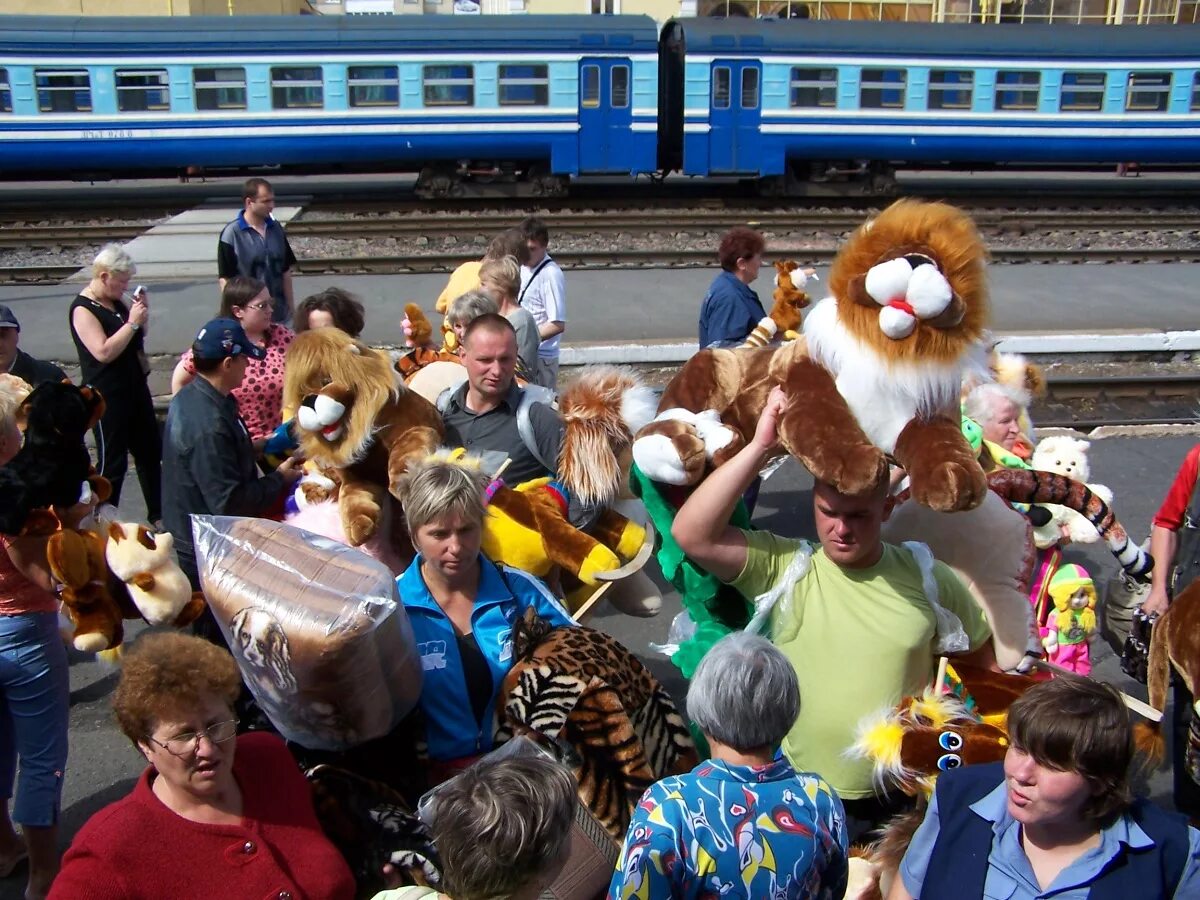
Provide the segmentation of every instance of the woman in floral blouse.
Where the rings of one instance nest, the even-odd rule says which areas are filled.
[[[609,900],[679,898],[842,898],[847,882],[847,842],[842,805],[832,788],[817,774],[796,772],[776,750],[798,715],[800,699],[796,674],[784,655],[763,638],[738,632],[719,640],[697,666],[687,697],[687,712],[708,740],[712,756],[688,774],[669,777],[651,786],[641,799],[633,816],[609,892]]]
[[[265,440],[281,424],[284,360],[287,349],[295,335],[287,326],[271,322],[272,302],[266,285],[252,277],[236,276],[226,282],[218,317],[237,318],[250,340],[266,350],[266,357],[261,360],[250,359],[242,385],[231,392],[238,402],[239,412],[254,442]],[[183,354],[172,375],[172,395],[196,377],[190,349]]]

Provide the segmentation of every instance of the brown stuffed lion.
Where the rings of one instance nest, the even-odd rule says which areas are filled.
[[[376,533],[388,495],[412,457],[422,457],[436,449],[444,430],[435,406],[405,386],[386,353],[371,348],[336,328],[310,330],[297,336],[286,354],[284,406],[295,409],[299,446],[304,455],[339,482],[339,505],[345,533],[351,544],[357,547]]]
[[[780,448],[799,459],[815,476],[847,494],[861,494],[884,473],[889,456],[908,471],[913,499],[940,512],[974,508],[982,501],[986,487],[984,475],[960,429],[958,401],[963,372],[975,361],[989,311],[984,277],[986,250],[969,216],[946,204],[901,200],[857,230],[839,252],[831,270],[831,295],[816,305],[804,321],[803,340],[772,350],[704,350],[692,357],[663,394],[658,419],[640,433],[633,454],[640,469],[652,479],[673,484],[696,484],[710,465],[718,465],[746,443],[772,386],[782,385],[790,401],[779,425]]]

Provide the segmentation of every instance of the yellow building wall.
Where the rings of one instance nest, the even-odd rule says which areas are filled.
[[[308,4],[302,0],[2,0],[3,13],[39,15],[152,16],[181,15],[228,15],[231,3],[235,15],[266,14],[295,14]]]
[[[582,14],[607,12],[625,14],[646,14],[661,23],[681,14],[680,0],[525,0],[526,12],[530,14]]]

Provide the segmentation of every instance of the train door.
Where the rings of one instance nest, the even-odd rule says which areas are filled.
[[[753,60],[718,59],[712,62],[710,76],[710,109],[709,113],[710,171],[714,173],[757,173],[759,169],[759,138],[761,95],[761,62]]]
[[[632,102],[631,63],[629,59],[615,58],[584,58],[580,61],[579,76],[579,169],[581,173],[629,172],[630,135],[632,122]]]

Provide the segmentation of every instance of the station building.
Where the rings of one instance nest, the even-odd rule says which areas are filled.
[[[662,23],[673,17],[703,16],[726,17],[731,16],[933,22],[977,22],[982,24],[1037,23],[1095,23],[1125,25],[1161,23],[1200,24],[1200,0],[7,0],[4,11],[17,14],[108,15],[155,15],[172,16],[205,15],[320,14],[444,15],[557,14],[645,14]]]

